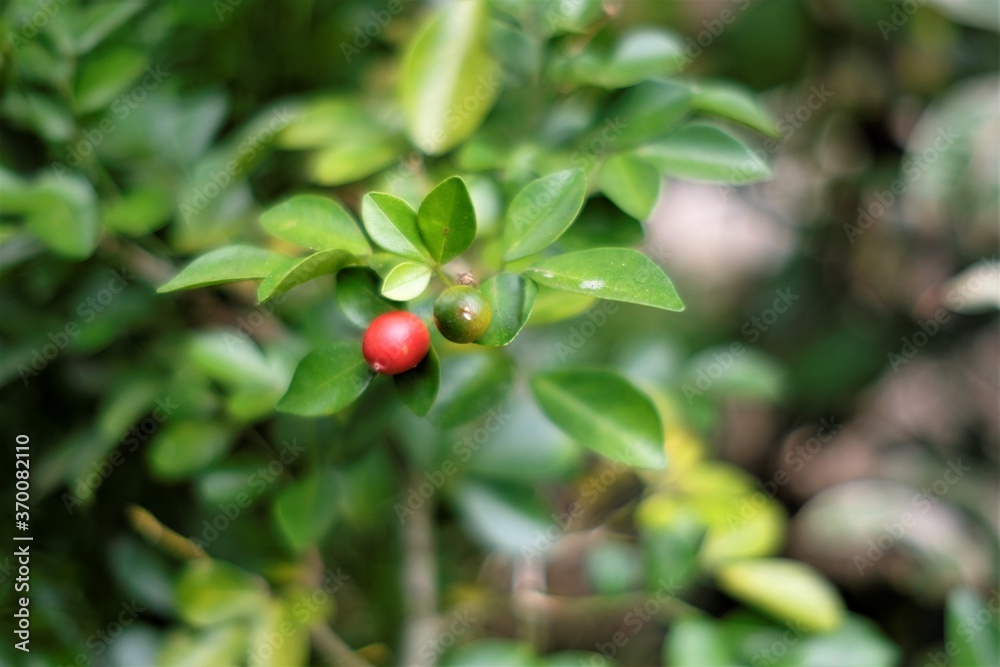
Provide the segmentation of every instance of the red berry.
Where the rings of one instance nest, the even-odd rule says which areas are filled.
[[[414,314],[404,311],[395,311],[378,316],[369,326],[364,335],[362,346],[364,359],[374,371],[387,375],[395,375],[412,369],[423,360],[430,348],[430,336],[427,326]]]

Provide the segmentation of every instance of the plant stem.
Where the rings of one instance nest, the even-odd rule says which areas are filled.
[[[331,665],[346,667],[373,667],[370,663],[355,653],[323,620],[310,626],[310,635],[313,643],[317,649]]]
[[[403,527],[404,558],[403,571],[403,589],[405,598],[406,618],[401,655],[401,664],[411,667],[431,667],[433,663],[424,658],[421,649],[436,641],[439,627],[437,612],[437,566],[434,554],[433,519],[433,502],[429,500],[411,515]],[[414,483],[421,481],[414,478]]]
[[[434,273],[449,287],[454,286],[455,282],[451,277],[446,274],[440,266],[434,266]]]

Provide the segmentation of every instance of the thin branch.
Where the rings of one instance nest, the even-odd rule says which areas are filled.
[[[322,620],[310,626],[310,634],[312,641],[318,652],[322,654],[325,660],[331,665],[339,667],[374,667],[367,661],[358,655]]]
[[[406,613],[406,625],[404,629],[401,664],[405,667],[431,667],[432,663],[423,658],[421,649],[436,642],[440,625],[437,613],[437,567],[434,551],[433,522],[433,504],[429,498],[408,518],[403,527],[404,558],[403,585]]]

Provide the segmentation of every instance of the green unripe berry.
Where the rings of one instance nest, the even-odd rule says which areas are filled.
[[[433,309],[435,325],[445,338],[455,343],[470,343],[479,339],[488,328],[492,318],[492,308],[485,296],[476,288],[466,285],[457,285],[446,290],[437,298]]]

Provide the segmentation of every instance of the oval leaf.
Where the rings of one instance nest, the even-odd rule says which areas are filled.
[[[362,200],[362,217],[365,228],[375,243],[388,252],[421,262],[430,261],[430,256],[422,240],[418,226],[416,213],[406,201],[392,195],[381,193],[370,193]]]
[[[636,250],[624,248],[597,248],[562,255],[545,260],[525,271],[525,275],[540,285],[567,292],[649,306],[674,311],[682,311],[685,307],[672,283],[657,264]]]
[[[278,410],[302,416],[316,416],[333,414],[353,402],[364,392],[374,375],[362,357],[360,342],[334,342],[315,350],[304,357],[297,367],[287,392],[276,405]]]
[[[641,83],[625,92],[621,98],[608,112],[603,123],[592,131],[587,138],[591,141],[603,138],[612,149],[631,148],[662,136],[669,131],[691,111],[692,94],[689,87],[674,82],[653,80]]]
[[[432,347],[422,361],[415,367],[409,371],[394,376],[393,380],[397,391],[402,401],[418,416],[426,416],[433,405],[438,393],[440,385],[440,363],[436,352]]]
[[[539,405],[549,418],[566,433],[584,445],[604,456],[635,467],[660,469],[666,466],[663,429],[658,413],[649,398],[624,377],[609,371],[593,369],[573,369],[538,373],[531,378],[531,387]]]
[[[371,253],[371,248],[354,219],[340,204],[328,198],[315,195],[298,195],[262,213],[260,218],[261,226],[271,235],[297,245],[316,250],[341,249],[353,254],[364,255]]]
[[[150,465],[156,475],[169,480],[184,477],[203,469],[224,456],[231,443],[232,437],[228,428],[218,423],[185,421],[174,423],[164,427],[148,449]]]
[[[956,650],[952,664],[956,667],[972,667],[989,664],[998,658],[998,629],[996,616],[970,587],[959,587],[949,593],[946,606],[946,637]]]
[[[402,262],[390,271],[383,281],[381,291],[384,297],[397,301],[408,301],[417,297],[425,290],[430,280],[432,271],[427,265],[414,262]]]
[[[508,210],[504,232],[504,259],[509,261],[529,256],[547,247],[561,236],[576,218],[582,207],[586,192],[586,180],[582,169],[572,169],[551,174],[529,183],[515,196]]]
[[[332,526],[336,518],[337,490],[339,485],[335,475],[329,470],[314,472],[307,477],[284,488],[275,499],[273,507],[275,520],[283,536],[294,551],[301,552],[317,543]]]
[[[380,296],[379,278],[372,270],[358,267],[345,269],[339,272],[337,279],[337,287],[336,296],[338,304],[345,317],[355,325],[363,329],[367,328],[371,321],[380,315],[398,309]]]
[[[73,177],[62,180],[45,178],[34,188],[27,192],[23,198],[23,206],[18,207],[25,212],[27,228],[55,253],[73,259],[83,259],[90,256],[96,247],[99,239],[99,230],[97,197],[90,183],[82,178]],[[9,206],[13,197],[5,197],[5,206]]]
[[[743,142],[716,126],[692,122],[657,142],[641,147],[636,152],[657,168],[663,175],[699,181],[716,182],[735,184],[746,184],[768,179],[772,174],[770,167]]]
[[[217,249],[195,259],[171,280],[159,288],[158,292],[167,292],[238,281],[264,278],[276,271],[289,269],[296,263],[295,259],[262,248],[240,245],[234,245]]]
[[[738,664],[727,645],[721,624],[713,620],[698,618],[682,618],[672,625],[663,647],[663,663],[675,667],[701,667],[710,666],[719,667]]]
[[[414,39],[405,55],[400,75],[402,100],[409,134],[419,148],[427,154],[440,154],[455,146],[474,132],[490,110],[500,91],[499,67],[487,52],[487,14],[483,0],[470,0],[441,6],[430,18]]]
[[[451,177],[441,183],[430,192],[419,207],[418,222],[420,235],[435,262],[442,265],[462,254],[472,243],[476,237],[477,227],[475,210],[465,182],[459,177]]]
[[[506,552],[518,552],[524,547],[533,546],[551,525],[550,512],[531,487],[505,483],[467,480],[461,483],[455,490],[456,507],[468,531],[488,548]]]
[[[735,121],[769,136],[775,137],[779,136],[775,121],[763,110],[752,92],[732,84],[712,82],[713,83],[699,83],[695,88],[692,100],[694,108],[699,111]]]
[[[537,291],[537,287],[533,282],[518,274],[503,272],[493,276],[484,283],[480,290],[492,306],[492,319],[486,331],[475,343],[482,345],[495,346],[507,345],[514,339],[525,325],[531,313]]]
[[[349,265],[357,263],[357,257],[345,251],[333,249],[319,252],[302,259],[287,269],[281,269],[268,275],[261,283],[258,290],[258,301],[262,303],[293,288],[320,276],[332,274]]]
[[[844,604],[836,588],[811,567],[801,562],[787,559],[754,559],[732,562],[720,567],[716,573],[720,587],[730,595],[783,621],[797,623],[812,631],[827,632],[837,628],[844,619]]]
[[[267,597],[261,582],[248,572],[226,562],[205,558],[200,558],[188,562],[182,571],[175,586],[175,597],[181,617],[193,626],[209,626],[233,619],[252,616]]]
[[[657,169],[649,163],[631,154],[625,153],[613,156],[604,163],[600,172],[598,182],[599,186],[606,196],[625,213],[641,221],[645,221],[649,217],[658,198],[661,178]]]

